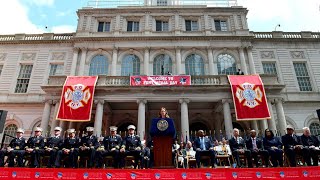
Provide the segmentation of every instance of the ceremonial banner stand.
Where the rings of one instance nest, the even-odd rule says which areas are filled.
[[[154,118],[152,121],[150,134],[152,138],[153,142],[154,160],[154,168],[174,168],[172,160],[172,151],[173,137],[174,139],[176,133],[174,124],[172,119],[170,118]]]

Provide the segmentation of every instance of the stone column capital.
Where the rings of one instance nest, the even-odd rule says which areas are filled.
[[[221,100],[222,104],[228,103],[232,103],[232,100],[230,99],[223,99]]]
[[[145,52],[149,52],[151,48],[146,46],[147,47],[144,47]]]
[[[103,105],[104,104],[104,100],[94,100],[94,103],[97,104],[102,104]]]
[[[145,104],[147,103],[147,100],[145,99],[139,99],[136,101],[137,103],[138,104],[142,103]]]
[[[80,49],[79,47],[74,47],[73,49],[73,53],[78,53]]]
[[[273,99],[274,103],[284,103],[284,99],[282,98],[275,98]]]
[[[206,48],[209,52],[209,49],[211,52],[214,48],[211,46],[207,46]]]
[[[179,50],[181,50],[181,46],[175,46],[175,50],[181,51]]]
[[[113,47],[113,52],[116,53],[117,53],[117,52],[119,48],[116,46]]]
[[[179,103],[182,104],[183,103],[187,103],[187,105],[190,101],[190,100],[186,98],[181,98],[183,99],[179,99]]]
[[[244,51],[244,47],[240,46],[242,47],[238,47],[237,49],[239,52],[243,52]]]
[[[42,102],[47,103],[50,105],[54,104],[53,100],[54,101],[55,100],[50,99],[46,99]]]
[[[252,51],[253,47],[254,46],[247,46],[246,49],[250,51]]]
[[[88,50],[88,48],[86,47],[82,47],[80,48],[82,52],[87,52]]]

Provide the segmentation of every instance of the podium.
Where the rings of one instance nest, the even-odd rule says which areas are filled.
[[[154,163],[154,168],[174,168],[174,166],[172,160],[172,148],[173,140],[176,134],[176,132],[173,120],[170,118],[154,118],[152,121],[150,133],[151,136],[153,141]]]

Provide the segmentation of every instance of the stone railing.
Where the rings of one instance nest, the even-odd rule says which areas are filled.
[[[320,33],[311,32],[307,31],[297,32],[286,32],[278,31],[274,31],[272,32],[253,32],[254,37],[258,39],[262,39],[277,38],[295,39],[306,38],[311,38],[313,39],[320,38]]]
[[[15,39],[15,35],[0,35],[0,41],[11,41]]]
[[[225,85],[229,85],[229,83],[226,75],[205,75],[201,76],[191,76],[191,86],[196,86]],[[97,82],[97,86],[107,86],[111,87],[116,86],[130,86],[130,77],[128,76],[112,76],[100,75]],[[48,82],[47,86],[63,86],[64,82],[65,82],[66,76],[50,76]],[[276,76],[270,75],[261,74],[260,77],[261,75],[262,80],[265,85],[280,85]]]
[[[72,33],[58,34],[50,33],[46,33],[42,34],[24,34],[6,35],[0,35],[0,41],[13,41],[18,40],[31,41],[48,40],[69,40],[73,38],[74,36],[74,34]]]

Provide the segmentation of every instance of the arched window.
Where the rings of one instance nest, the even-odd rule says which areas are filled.
[[[229,54],[219,54],[217,58],[217,62],[218,74],[233,75],[235,75],[237,71],[236,68],[236,62],[234,58],[234,57]]]
[[[11,124],[7,126],[4,131],[4,134],[9,135],[5,137],[5,142],[3,143],[8,144],[10,143],[10,141],[17,135],[15,135],[18,128],[17,127],[15,124]]]
[[[186,74],[191,75],[204,75],[204,64],[203,60],[201,56],[196,54],[192,54],[188,56],[187,57],[185,61]]]
[[[140,59],[135,55],[127,55],[122,61],[121,71],[121,75],[124,76],[136,75],[140,75]]]
[[[163,54],[159,54],[161,55],[156,56],[154,60],[153,67],[153,74],[156,75],[161,75],[172,74],[172,61],[169,55]]]
[[[311,123],[309,127],[310,129],[311,134],[314,135],[319,135],[320,133],[320,124],[318,123]]]
[[[107,75],[108,73],[108,61],[106,57],[102,55],[98,55],[96,56],[91,60],[89,74],[90,76],[101,75]]]

